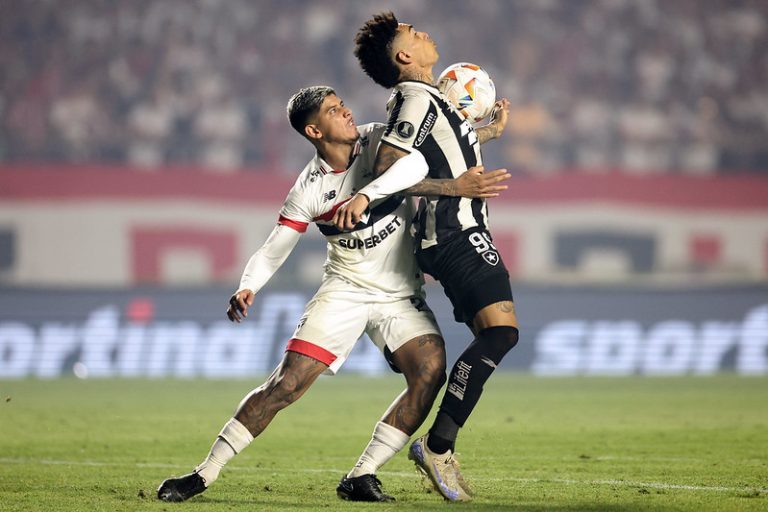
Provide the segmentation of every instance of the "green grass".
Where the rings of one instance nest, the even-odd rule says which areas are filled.
[[[398,497],[395,504],[343,503],[334,496],[338,479],[349,469],[368,440],[373,424],[402,385],[398,378],[370,379],[344,375],[320,380],[301,401],[281,413],[263,435],[227,466],[221,477],[207,492],[182,505],[157,502],[154,491],[162,479],[188,471],[205,456],[212,440],[244,394],[261,381],[176,381],[110,380],[0,381],[0,511],[269,510],[446,510],[635,510],[768,510],[768,378],[711,377],[706,378],[538,378],[522,375],[496,374],[459,440],[460,461],[477,494],[472,504],[448,504],[425,488],[403,452],[380,471],[385,490]]]

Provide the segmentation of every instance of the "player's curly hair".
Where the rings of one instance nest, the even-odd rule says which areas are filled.
[[[396,35],[399,23],[392,11],[377,14],[367,21],[358,31],[355,37],[355,44],[354,53],[365,73],[369,76],[378,84],[388,89],[394,87],[398,81],[400,72],[391,55],[393,41]]]
[[[304,128],[309,124],[309,119],[319,111],[325,98],[330,95],[336,95],[335,89],[327,86],[312,86],[301,89],[290,98],[286,108],[289,121],[292,127],[303,136],[305,136]]]

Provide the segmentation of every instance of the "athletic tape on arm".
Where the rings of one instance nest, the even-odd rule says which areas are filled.
[[[301,233],[287,226],[277,225],[259,250],[251,256],[242,274],[239,289],[250,289],[257,293],[284,262],[290,254],[300,238]]]
[[[380,199],[404,190],[422,181],[427,175],[429,169],[426,161],[420,151],[416,150],[412,150],[409,154],[399,159],[379,177],[361,189],[359,193],[366,195],[372,203],[375,199]]]

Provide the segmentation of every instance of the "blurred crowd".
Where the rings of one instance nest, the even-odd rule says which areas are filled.
[[[285,120],[286,99],[301,86],[322,83],[332,85],[354,110],[358,122],[383,121],[388,93],[364,76],[352,54],[354,32],[371,14],[382,9],[382,2],[335,0],[131,0],[28,0],[1,4],[0,21],[0,162],[103,162],[154,169],[169,165],[192,165],[220,171],[271,169],[294,174],[312,153]],[[487,160],[520,173],[541,174],[564,172],[693,173],[768,171],[768,2],[761,0],[548,0],[423,1],[394,0],[384,6],[437,40],[441,57],[435,72],[455,61],[470,61],[484,66],[494,78],[499,94],[512,100],[509,126],[502,140],[487,145]]]

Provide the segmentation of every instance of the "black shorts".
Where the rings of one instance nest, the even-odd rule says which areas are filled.
[[[454,317],[456,321],[465,323],[471,327],[475,316],[478,311],[491,304],[503,301],[513,301],[508,272],[496,248],[488,231],[480,228],[471,228],[459,233],[450,239],[430,248],[417,250],[417,259],[422,271],[439,280],[454,308]]]

